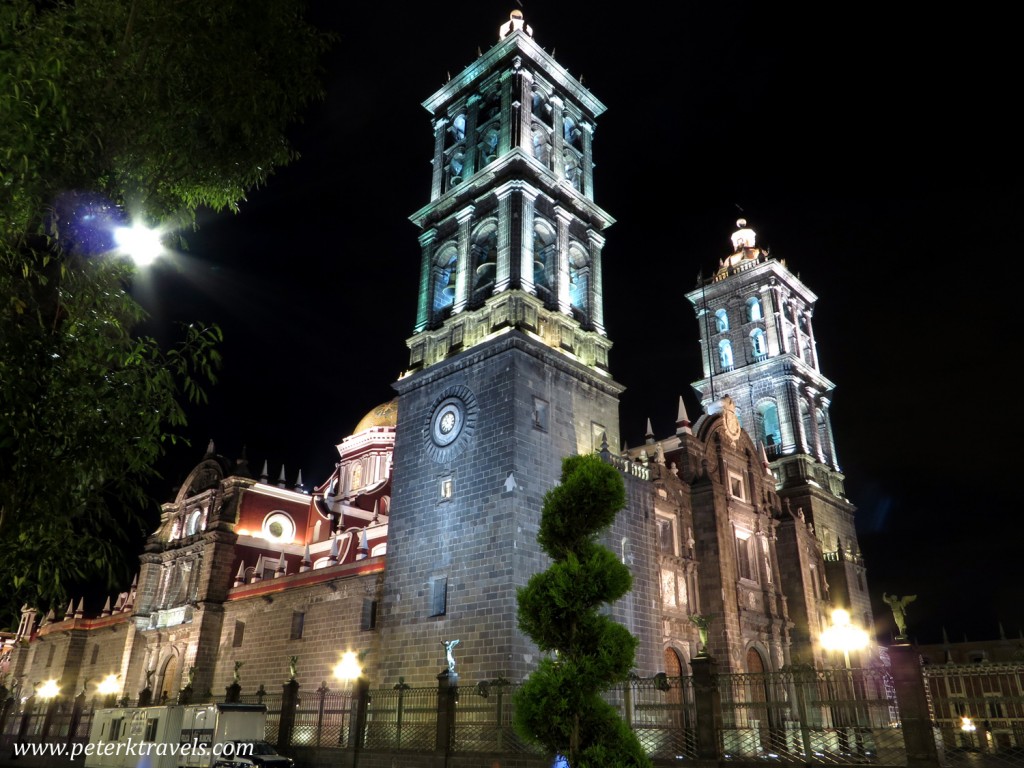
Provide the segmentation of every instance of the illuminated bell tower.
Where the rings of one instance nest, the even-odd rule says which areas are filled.
[[[614,220],[594,203],[592,140],[594,121],[606,108],[535,42],[519,11],[500,27],[499,41],[422,104],[433,117],[434,151],[430,202],[412,216],[422,250],[417,315],[410,348],[410,369],[394,386],[399,394],[394,479],[384,596],[380,612],[382,683],[404,676],[410,684],[431,682],[444,664],[443,640],[460,639],[455,655],[463,682],[498,678],[521,679],[538,663],[537,650],[516,627],[516,589],[548,564],[535,541],[544,493],[558,482],[563,456],[600,450],[602,438],[618,445],[618,397],[623,388],[608,375],[609,342],[603,324],[601,273],[602,232]]]
[[[732,397],[743,429],[764,446],[782,498],[794,515],[801,515],[813,525],[825,557],[828,594],[834,604],[849,609],[855,622],[871,627],[871,611],[864,566],[854,524],[855,507],[845,496],[844,477],[838,465],[829,412],[834,384],[820,371],[812,318],[817,296],[781,261],[756,245],[756,234],[742,218],[731,238],[733,251],[720,262],[718,270],[686,295],[696,310],[700,330],[704,378],[692,385],[709,413],[724,394]]]

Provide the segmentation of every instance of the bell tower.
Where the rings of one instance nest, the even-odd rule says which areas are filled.
[[[693,385],[706,412],[715,412],[715,403],[726,394],[733,399],[742,428],[763,445],[777,483],[779,495],[794,514],[812,523],[824,555],[829,596],[835,605],[848,608],[856,622],[868,627],[872,624],[865,570],[854,524],[855,507],[845,496],[844,477],[837,459],[829,411],[835,386],[820,370],[812,318],[817,296],[779,260],[757,245],[755,231],[741,218],[731,238],[732,250],[710,278],[701,278],[697,287],[686,295],[698,315],[704,377]]]
[[[398,395],[394,480],[384,594],[380,612],[381,682],[404,676],[409,683],[431,683],[445,664],[444,641],[460,640],[454,657],[463,680],[522,679],[538,663],[538,651],[516,626],[516,589],[547,564],[535,541],[544,494],[559,481],[562,457],[618,444],[618,398],[623,388],[608,375],[609,340],[604,330],[601,267],[603,232],[614,220],[594,202],[592,143],[595,120],[606,108],[536,43],[519,10],[499,28],[499,41],[422,104],[432,117],[434,136],[430,202],[410,217],[418,228],[421,251],[419,292],[414,333],[408,340],[411,367],[394,385]]]

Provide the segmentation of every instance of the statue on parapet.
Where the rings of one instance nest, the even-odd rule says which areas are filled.
[[[917,598],[916,594],[900,597],[883,593],[883,600],[891,609],[898,632],[895,638],[897,640],[906,640],[906,606]]]

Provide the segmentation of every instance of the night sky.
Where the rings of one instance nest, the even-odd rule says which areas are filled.
[[[647,417],[659,438],[673,433],[678,397],[683,396],[695,421],[700,411],[689,383],[701,377],[698,325],[685,294],[728,253],[736,219],[742,214],[767,246],[818,295],[814,323],[822,372],[836,384],[831,412],[838,455],[854,505],[882,642],[889,639],[891,619],[881,592],[920,596],[908,609],[909,632],[921,642],[937,640],[944,626],[952,639],[996,638],[1000,620],[1011,637],[1024,629],[1017,567],[1023,538],[1013,512],[1021,508],[1016,460],[1022,424],[1010,336],[1011,279],[1021,221],[1005,103],[1009,89],[1011,46],[1001,44],[994,21],[859,4],[816,5],[809,11],[769,2],[629,3],[609,13],[581,1],[524,5],[535,39],[607,106],[594,136],[596,202],[618,221],[605,232],[605,307],[613,376],[627,387],[621,401],[621,432],[631,446],[642,442]],[[152,314],[151,332],[162,335],[180,319],[216,321],[226,333],[225,367],[207,405],[192,412],[191,448],[173,447],[163,466],[165,499],[214,439],[218,452],[234,459],[244,450],[255,473],[266,460],[274,480],[284,464],[290,485],[301,468],[307,489],[323,481],[334,465],[337,444],[370,408],[395,396],[391,386],[408,362],[405,344],[414,322],[420,252],[410,215],[428,202],[433,142],[430,118],[420,103],[493,44],[515,1],[418,6],[415,12],[382,3],[354,6],[326,0],[314,6],[314,18],[340,35],[328,61],[327,99],[309,111],[294,136],[302,157],[249,197],[238,215],[203,216],[187,252],[139,279],[134,292]]]

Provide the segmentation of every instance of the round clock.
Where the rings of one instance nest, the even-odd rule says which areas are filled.
[[[428,456],[436,462],[449,462],[464,451],[472,440],[479,406],[474,393],[465,385],[453,385],[444,389],[434,401],[423,424],[423,433],[424,448]]]
[[[465,419],[465,407],[461,400],[455,397],[448,397],[435,408],[431,422],[431,437],[435,444],[441,447],[448,446],[457,439],[462,429]]]

